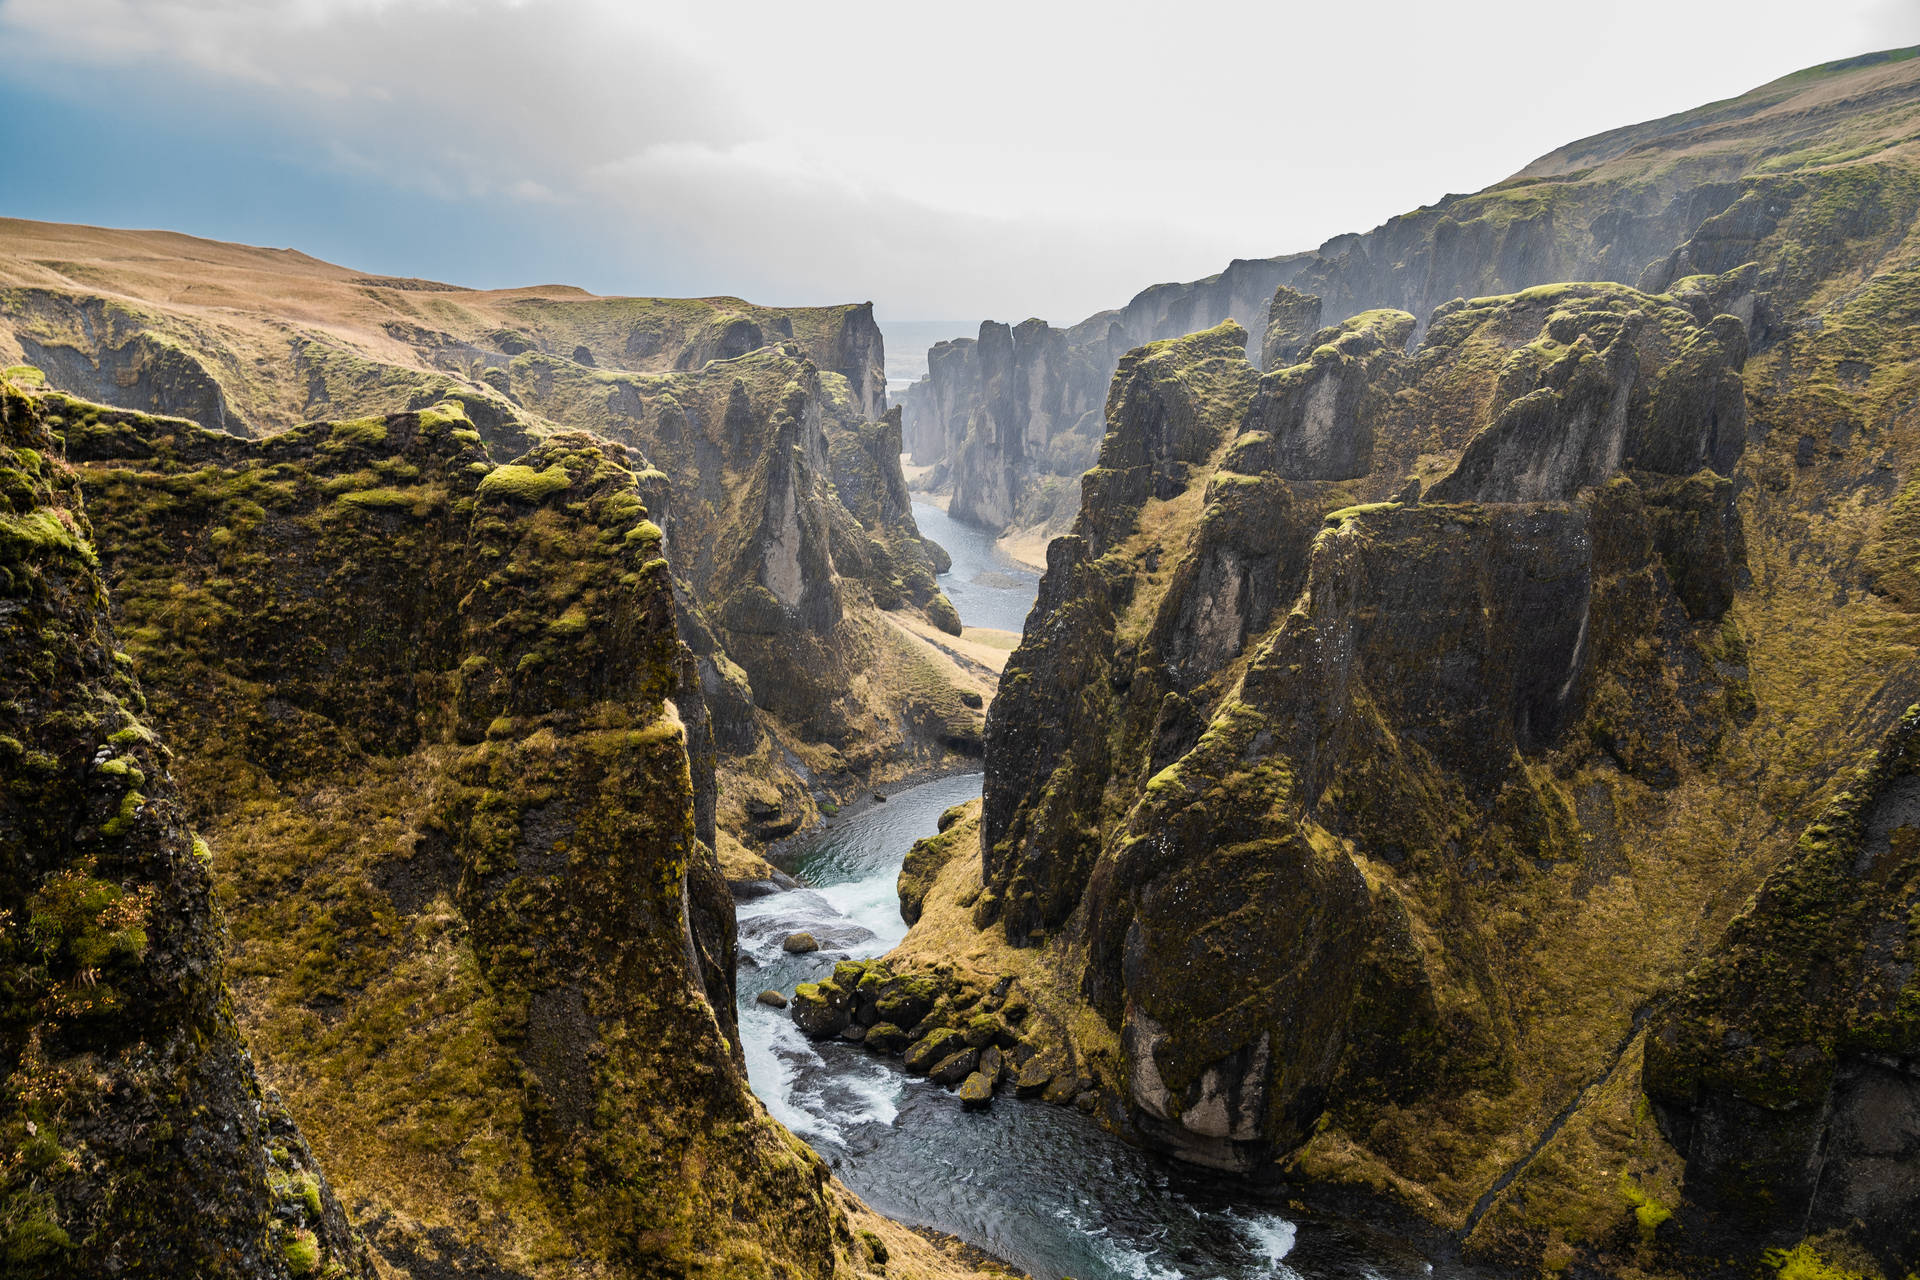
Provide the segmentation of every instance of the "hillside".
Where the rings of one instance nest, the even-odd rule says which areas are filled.
[[[1112,1124],[1147,1144],[1210,1167],[1387,1197],[1461,1238],[1473,1256],[1525,1266],[1690,1275],[1770,1249],[1900,1276],[1920,1263],[1910,1169],[1920,1038],[1911,917],[1920,895],[1908,785],[1920,679],[1909,514],[1920,442],[1918,62],[1902,53],[1816,69],[1736,101],[1557,152],[1536,176],[1422,212],[1321,255],[1296,278],[1339,307],[1394,301],[1314,332],[1292,305],[1266,343],[1276,367],[1249,364],[1250,335],[1234,323],[1137,348],[1120,361],[1071,533],[1051,544],[1034,627],[1008,663],[989,723],[977,893],[955,954],[990,955],[1002,944],[1043,954],[1001,972],[1049,985]],[[1601,274],[1608,254],[1639,283],[1555,283],[1449,302],[1550,271]],[[1618,213],[1688,209],[1656,236]]]
[[[66,394],[144,414],[175,415],[232,435],[266,440],[306,423],[459,406],[492,461],[503,464],[559,433],[585,430],[630,447],[649,460],[640,477],[680,586],[675,605],[715,718],[723,790],[719,811],[729,857],[745,875],[755,864],[732,855],[816,822],[820,808],[907,773],[959,766],[980,753],[981,716],[943,676],[939,653],[887,619],[886,610],[906,611],[953,630],[958,624],[934,577],[937,556],[915,527],[899,465],[898,416],[884,414],[883,349],[869,306],[773,309],[729,299],[600,298],[563,286],[489,292],[362,274],[293,252],[223,244],[179,235],[0,221],[0,368],[17,361]]]
[[[1061,331],[1032,320],[1013,329],[988,323],[978,339],[942,344],[929,355],[930,373],[905,396],[906,439],[918,465],[939,465],[929,482],[951,490],[953,514],[998,531],[1051,535],[1069,528],[1078,498],[1075,480],[1099,452],[1106,387],[1123,352],[1140,343],[1195,332],[1231,318],[1248,332],[1249,357],[1259,359],[1276,287],[1292,291],[1273,317],[1306,330],[1379,306],[1409,311],[1423,330],[1431,310],[1448,302],[1577,279],[1659,287],[1673,277],[1666,260],[1708,221],[1791,175],[1871,163],[1906,165],[1920,142],[1920,65],[1911,49],[1859,57],[1793,74],[1734,99],[1574,143],[1537,160],[1512,177],[1476,194],[1450,195],[1365,233],[1338,236],[1308,254],[1236,262],[1222,275],[1190,284],[1153,286],[1122,307]]]

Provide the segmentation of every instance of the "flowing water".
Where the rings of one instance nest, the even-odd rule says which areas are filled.
[[[898,1062],[838,1041],[811,1043],[786,1013],[755,1002],[759,992],[826,977],[837,960],[882,955],[905,935],[895,886],[902,859],[914,840],[934,833],[942,810],[980,795],[981,777],[975,773],[912,786],[834,825],[783,865],[807,886],[738,902],[740,1024],[752,1087],[773,1115],[815,1147],[847,1185],[882,1214],[953,1234],[1045,1280],[1250,1280],[1262,1276],[1300,1280],[1417,1280],[1465,1273],[1386,1233],[1320,1216],[1293,1219],[1283,1205],[1128,1146],[1076,1110],[1001,1094],[988,1112],[967,1113],[945,1089],[905,1073]],[[947,548],[956,565],[944,584],[967,624],[1020,628],[1033,598],[1034,574],[1000,583],[1008,567],[988,536],[916,503],[921,530]],[[814,934],[822,950],[798,957],[783,952],[783,940],[800,929]]]
[[[920,533],[946,549],[953,561],[952,570],[938,580],[967,627],[988,627],[1020,632],[1034,600],[1040,575],[999,550],[994,534],[959,521],[939,507],[916,499],[911,508]]]

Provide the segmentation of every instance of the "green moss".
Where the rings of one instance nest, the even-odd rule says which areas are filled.
[[[1672,1217],[1672,1210],[1647,1194],[1630,1174],[1623,1172],[1620,1176],[1618,1188],[1623,1199],[1633,1207],[1636,1221],[1643,1240],[1651,1241],[1660,1225]]]
[[[96,766],[96,772],[106,776],[125,780],[131,787],[138,787],[144,783],[145,775],[129,757],[116,757],[103,762]]]
[[[1881,1280],[1880,1270],[1867,1259],[1838,1259],[1827,1256],[1814,1240],[1804,1240],[1790,1249],[1775,1249],[1767,1251],[1765,1258],[1766,1264],[1776,1269],[1779,1280]]]
[[[0,513],[0,563],[54,555],[70,556],[90,566],[97,563],[93,547],[61,514],[44,506],[21,515]]]
[[[371,417],[334,423],[331,430],[330,441],[344,445],[365,448],[370,448],[384,443],[388,435],[388,429],[384,418]]]
[[[1402,504],[1396,501],[1381,501],[1345,507],[1328,513],[1323,519],[1323,524],[1328,527],[1340,526],[1351,520],[1371,514],[1397,510]]]
[[[101,835],[111,838],[120,836],[126,832],[137,818],[140,806],[145,803],[145,796],[136,790],[129,790],[122,796],[118,809],[113,817],[100,826]]]
[[[8,1274],[40,1275],[52,1261],[72,1247],[72,1241],[59,1221],[53,1198],[42,1188],[29,1185],[11,1188],[0,1183],[0,1270]]]
[[[319,1269],[321,1257],[318,1241],[311,1231],[301,1229],[287,1234],[282,1240],[281,1251],[291,1274],[297,1277],[310,1275]]]
[[[481,496],[536,504],[551,495],[569,487],[571,480],[566,469],[556,463],[539,472],[526,465],[508,464],[495,468],[483,478],[477,490]]]
[[[470,420],[463,405],[456,401],[448,400],[417,411],[418,428],[422,433],[431,434],[450,429],[452,437],[468,444],[479,444],[481,437],[477,431],[472,430]]]
[[[353,489],[342,494],[339,499],[349,507],[358,507],[362,510],[413,510],[420,502],[420,489]]]

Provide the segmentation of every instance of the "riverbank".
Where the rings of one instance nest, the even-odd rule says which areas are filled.
[[[908,937],[896,886],[902,859],[916,839],[935,833],[942,812],[978,797],[979,775],[959,775],[895,791],[837,819],[835,828],[781,858],[805,887],[739,902],[741,1036],[753,1087],[773,1115],[814,1147],[853,1194],[888,1219],[950,1234],[1042,1280],[1241,1280],[1424,1279],[1475,1274],[1421,1239],[1332,1214],[1306,1212],[1287,1188],[1247,1186],[1184,1167],[1125,1143],[1075,1108],[1002,1093],[987,1112],[967,1112],[947,1089],[904,1071],[897,1060],[836,1039],[813,1043],[800,1033],[789,1012],[758,1003],[759,992],[770,989],[790,998],[796,985],[828,978],[837,962],[892,954]],[[784,951],[786,937],[803,930],[814,934],[820,950],[798,956]],[[1002,957],[978,956],[983,973]],[[956,879],[942,892],[965,892]],[[924,958],[940,964],[936,946]]]

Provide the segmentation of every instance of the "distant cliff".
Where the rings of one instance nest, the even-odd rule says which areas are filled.
[[[1452,195],[1365,233],[1338,236],[1311,253],[1234,263],[1224,274],[1191,284],[1154,286],[1123,307],[1060,331],[1031,320],[1012,331],[989,321],[977,341],[945,344],[930,355],[928,375],[905,396],[907,443],[918,465],[940,464],[930,483],[951,489],[954,515],[989,528],[1061,533],[1070,525],[1077,496],[1070,482],[1098,454],[1105,384],[1129,347],[1234,321],[1249,333],[1250,358],[1259,359],[1276,287],[1315,299],[1328,321],[1380,306],[1411,312],[1422,330],[1432,310],[1448,302],[1574,279],[1660,286],[1679,275],[1668,260],[1705,225],[1762,190],[1772,177],[1898,141],[1885,113],[1899,113],[1913,93],[1913,65],[1899,55],[1872,55],[1786,77],[1734,99],[1574,143],[1536,161],[1514,177],[1474,195]]]
[[[957,518],[998,530],[1013,524],[1063,525],[1072,519],[1073,483],[1098,455],[1106,387],[1122,354],[1139,343],[1211,327],[1230,317],[1255,336],[1263,332],[1273,291],[1298,266],[1294,259],[1235,261],[1224,273],[1192,284],[1152,286],[1120,310],[1100,313],[1065,331],[1031,319],[1015,327],[984,321],[976,338],[937,343],[928,353],[929,373],[903,397],[903,440],[917,465],[941,464],[933,485],[952,488],[950,510]]]

